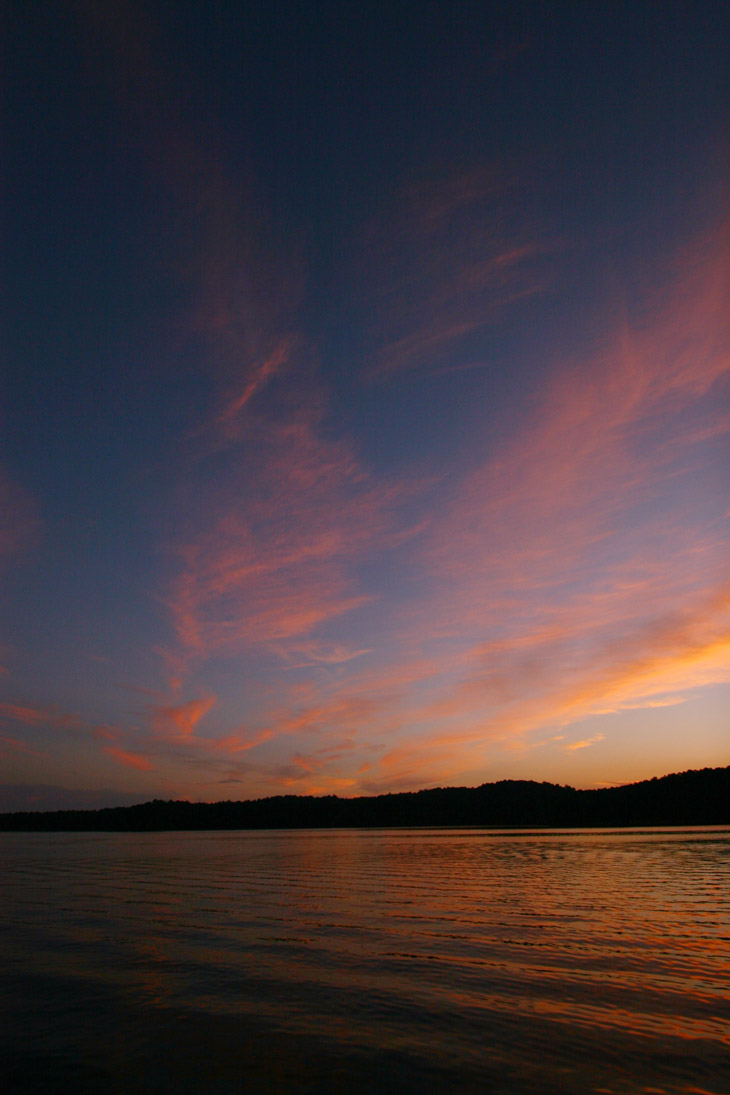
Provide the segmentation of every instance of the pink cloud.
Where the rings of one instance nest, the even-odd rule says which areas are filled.
[[[728,256],[723,228],[718,249],[699,250],[680,265],[674,281],[631,324],[623,316],[590,360],[568,364],[550,381],[514,440],[489,453],[446,498],[435,521],[411,554],[423,596],[396,624],[394,648],[402,647],[386,671],[397,681],[405,652],[430,651],[423,671],[403,680],[396,706],[392,697],[357,724],[363,740],[391,742],[357,777],[355,786],[380,790],[484,769],[492,752],[521,742],[528,749],[534,734],[564,728],[592,716],[677,705],[709,685],[730,681],[730,623],[725,569],[730,547],[727,498],[714,444],[728,437],[727,380],[730,375]],[[597,734],[563,746],[571,750],[599,741]],[[321,785],[326,785],[327,765],[317,772]],[[347,683],[357,693],[357,672]]]
[[[4,702],[0,704],[0,719],[4,719],[34,727],[41,727],[52,726],[58,729],[77,729],[81,727],[81,721],[75,716],[60,711],[53,706],[39,707]]]
[[[496,323],[507,309],[544,290],[547,280],[544,266],[548,247],[528,218],[523,192],[519,218],[514,215],[520,184],[515,173],[493,165],[437,180],[420,182],[403,195],[403,200],[382,221],[371,226],[358,265],[366,264],[370,276],[363,289],[371,303],[373,354],[372,377],[380,378],[412,370],[442,371],[447,355],[452,369],[454,356],[463,357],[467,337]]]
[[[310,650],[326,651],[324,628],[370,603],[373,595],[361,587],[355,570],[362,559],[396,533],[399,490],[372,481],[350,445],[333,438],[326,419],[328,397],[318,375],[313,350],[301,333],[298,315],[303,280],[300,261],[282,239],[273,246],[274,232],[253,181],[226,171],[222,142],[213,123],[202,130],[182,114],[171,76],[153,59],[148,21],[135,19],[131,29],[116,9],[85,14],[83,22],[90,51],[99,58],[123,109],[128,112],[151,175],[186,210],[194,210],[193,225],[178,241],[189,273],[189,309],[177,325],[204,356],[207,392],[188,431],[184,456],[186,487],[181,483],[173,524],[180,530],[169,545],[172,572],[162,594],[175,635],[159,649],[175,692],[212,656],[273,649],[290,664],[298,660],[288,647],[310,643]],[[330,643],[324,664],[337,664],[337,643]]]
[[[250,376],[240,394],[230,398],[216,419],[216,425],[229,435],[234,428],[239,415],[250,401],[264,386],[269,380],[280,372],[289,362],[296,347],[296,338],[291,334],[283,337],[266,359],[252,367]]]
[[[269,423],[244,462],[234,451],[228,455],[226,469],[219,473],[211,499],[201,507],[202,488],[196,500],[196,513],[187,539],[177,552],[181,565],[167,601],[183,658],[203,660],[215,652],[234,652],[250,647],[276,646],[286,655],[286,648],[321,642],[316,633],[325,625],[369,603],[371,595],[358,588],[353,566],[375,547],[383,547],[396,532],[393,511],[400,495],[396,488],[376,486],[364,472],[347,444],[323,438],[319,414],[300,410],[292,417],[281,416],[276,424]]]
[[[44,725],[49,720],[49,713],[48,709],[36,708],[15,704],[3,703],[0,706],[0,717],[32,726],[37,725]]]
[[[532,419],[516,432],[514,442],[480,464],[467,476],[451,500],[432,538],[433,566],[459,578],[482,572],[498,590],[553,586],[575,576],[575,567],[589,559],[595,575],[600,573],[596,557],[610,541],[643,528],[648,534],[665,532],[656,522],[630,512],[671,490],[679,465],[691,474],[694,445],[709,434],[720,438],[728,425],[727,402],[720,392],[714,408],[700,404],[711,387],[729,375],[730,339],[726,317],[730,301],[726,256],[716,252],[703,263],[687,261],[673,288],[649,317],[634,325],[621,318],[618,334],[606,336],[605,345],[592,359],[565,365],[550,382]],[[670,511],[661,518],[681,528],[686,518]],[[725,247],[727,231],[718,233]]]
[[[0,733],[0,754],[5,753],[9,750],[39,759],[47,756],[49,754],[44,750],[39,750],[29,745],[24,741],[1,732]]]
[[[92,735],[96,740],[105,741],[116,741],[120,736],[120,732],[119,728],[105,725],[99,725],[92,728]]]

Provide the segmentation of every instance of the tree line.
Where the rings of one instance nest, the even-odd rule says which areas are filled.
[[[686,771],[622,786],[585,790],[545,782],[505,780],[475,787],[440,787],[418,791],[357,797],[283,795],[253,800],[200,803],[157,799],[139,805],[93,810],[0,813],[0,831],[146,831],[418,826],[573,827],[730,825],[730,767]]]

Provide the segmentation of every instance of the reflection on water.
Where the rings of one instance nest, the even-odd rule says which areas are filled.
[[[547,832],[417,830],[130,834],[1,834],[0,1048],[10,1092],[304,1092],[415,1091],[543,1093],[730,1093],[730,830],[726,829]]]

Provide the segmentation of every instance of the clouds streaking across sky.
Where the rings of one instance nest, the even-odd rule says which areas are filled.
[[[5,19],[4,346],[0,412],[0,808],[113,804],[154,797],[214,800],[293,792],[359,794],[524,777],[592,787],[730,761],[730,258],[728,6],[722,4],[506,5],[355,6],[79,3],[38,9],[12,3]]]

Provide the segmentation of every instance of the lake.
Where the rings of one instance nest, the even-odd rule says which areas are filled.
[[[204,1093],[366,1092],[581,1093],[730,1093],[730,828],[680,830],[332,830],[124,834],[0,834],[0,1001],[0,1045],[3,1091],[11,1093]]]

